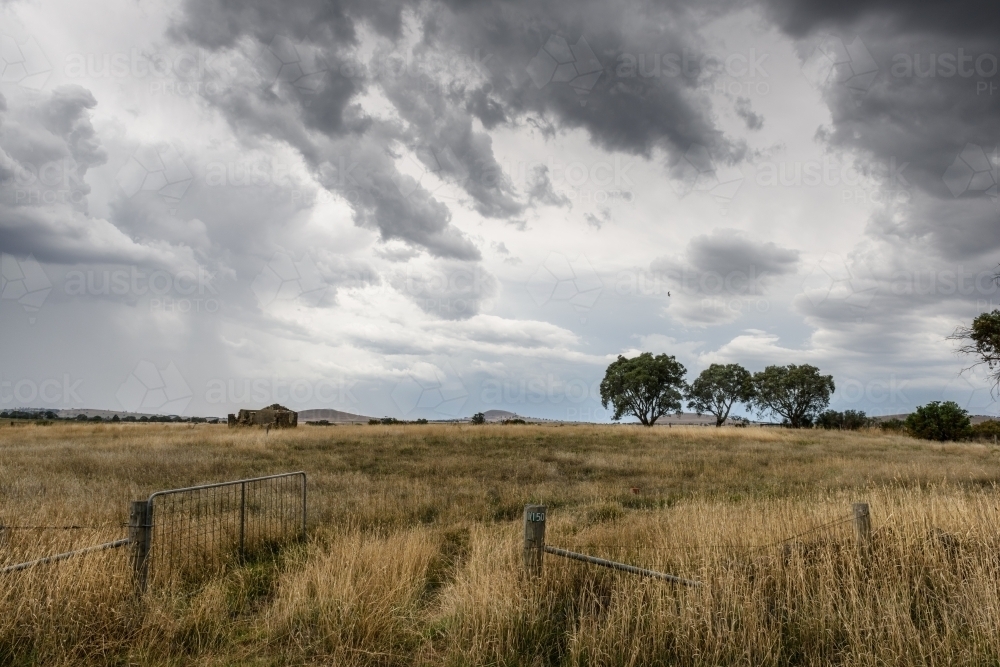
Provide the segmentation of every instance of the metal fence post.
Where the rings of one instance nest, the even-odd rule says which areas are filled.
[[[240,518],[239,541],[239,554],[241,561],[245,556],[245,527],[246,515],[245,492],[245,482],[242,482],[240,486]]]
[[[524,509],[524,534],[523,557],[525,569],[529,576],[536,577],[542,575],[545,540],[546,505],[526,505]]]
[[[864,552],[871,548],[871,525],[869,503],[853,503],[852,507],[855,529],[859,546]]]
[[[301,476],[302,480],[302,514],[301,537],[305,542],[307,534],[306,530],[307,508],[307,476],[304,471]]]
[[[137,586],[140,592],[146,589],[148,574],[151,540],[152,506],[148,500],[132,501],[130,508],[129,537],[133,545],[133,563]]]

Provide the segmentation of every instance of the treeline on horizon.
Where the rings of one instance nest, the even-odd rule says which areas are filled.
[[[0,419],[32,420],[38,422],[54,422],[58,421],[69,422],[120,423],[204,423],[215,424],[220,423],[220,418],[192,417],[183,417],[176,415],[145,415],[141,416],[129,415],[122,417],[116,414],[109,418],[105,418],[98,415],[88,417],[82,413],[74,417],[60,417],[55,411],[49,410],[44,411],[28,410],[10,410],[0,412]]]
[[[750,411],[782,419],[780,425],[792,428],[814,428],[848,430],[877,427],[882,430],[904,432],[914,437],[942,441],[978,439],[996,439],[1000,432],[1000,422],[990,420],[973,426],[968,412],[953,401],[935,401],[919,407],[904,420],[896,419],[878,420],[859,410],[836,411],[827,409],[836,386],[831,375],[823,375],[818,367],[807,364],[772,365],[754,374],[737,363],[712,364],[689,383],[685,379],[688,370],[671,355],[645,352],[631,358],[620,356],[608,366],[600,387],[602,406],[614,408],[613,420],[618,421],[625,416],[632,416],[645,426],[653,426],[659,418],[671,413],[680,413],[684,403],[699,414],[709,414],[715,417],[717,428],[730,420],[741,420],[729,416],[734,404],[741,403]]]

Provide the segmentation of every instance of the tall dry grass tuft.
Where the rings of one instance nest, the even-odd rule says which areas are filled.
[[[120,554],[106,552],[62,563],[58,567],[39,568],[0,577],[0,664],[74,665],[88,663],[114,662],[128,652],[137,628],[130,568]]]
[[[391,664],[406,665],[411,663],[421,638],[411,630],[421,613],[421,604],[427,589],[429,571],[439,553],[439,546],[430,533],[409,531],[385,537],[350,533],[322,545],[312,545],[307,563],[302,568],[281,576],[273,602],[263,615],[262,622],[269,641],[281,646],[287,654],[331,661],[337,665]]]

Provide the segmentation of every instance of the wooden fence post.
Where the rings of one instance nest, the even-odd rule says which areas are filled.
[[[853,503],[852,508],[855,528],[859,546],[862,550],[867,551],[871,545],[871,525],[869,503]]]
[[[545,539],[546,505],[526,505],[524,509],[524,535],[523,556],[525,569],[529,576],[537,577],[542,575]]]
[[[130,508],[129,537],[132,541],[133,547],[133,565],[135,573],[137,587],[140,592],[145,591],[147,582],[149,553],[151,544],[151,508],[148,500],[132,501]]]

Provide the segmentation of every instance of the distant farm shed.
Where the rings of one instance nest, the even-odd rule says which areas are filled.
[[[279,404],[274,404],[259,410],[251,410],[241,409],[238,414],[228,414],[228,427],[252,427],[250,426],[281,428],[293,428],[298,426],[298,414]]]

